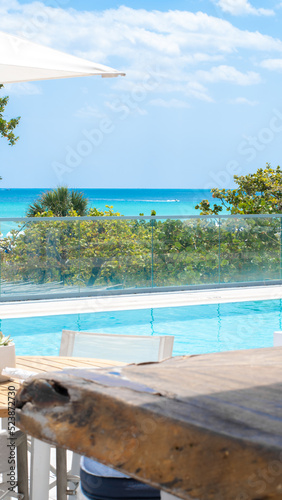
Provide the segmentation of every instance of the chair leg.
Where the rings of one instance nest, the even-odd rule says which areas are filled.
[[[61,448],[56,448],[56,459],[57,481],[57,500],[67,500],[67,469],[66,450]]]
[[[8,418],[0,418],[1,424],[1,430],[7,430],[8,432]],[[3,473],[2,474],[2,480],[3,482],[7,482],[9,478],[7,472]]]
[[[71,475],[75,475],[79,476],[80,474],[80,463],[81,455],[77,454],[78,453],[73,452],[72,457],[72,461],[70,473]]]
[[[24,495],[24,500],[28,500],[29,497],[28,492],[28,469],[27,446],[27,436],[22,434],[21,435],[19,442],[17,446],[17,459],[18,481],[18,492]]]
[[[50,445],[47,444],[39,440],[32,438],[31,451],[31,500],[48,500],[49,496],[49,481],[50,459]]]
[[[163,491],[161,491],[161,500],[178,500],[178,497],[174,496]]]

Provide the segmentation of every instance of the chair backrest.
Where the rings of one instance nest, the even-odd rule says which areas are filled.
[[[10,452],[8,444],[9,444],[8,439],[8,434],[7,430],[0,430],[0,473],[10,472],[10,466],[8,462],[9,458]]]
[[[172,356],[174,337],[165,335],[161,336],[123,335],[71,331],[69,330],[63,330],[60,351],[60,356],[68,356],[91,357],[101,359],[113,360],[128,363],[137,363],[155,361],[161,361]]]
[[[274,347],[282,346],[282,331],[276,331],[274,332],[273,343]]]

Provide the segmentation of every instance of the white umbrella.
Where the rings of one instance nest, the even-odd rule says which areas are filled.
[[[125,74],[109,67],[105,66],[55,50],[0,31],[0,84],[53,79],[100,75],[103,77],[108,77],[125,76]]]

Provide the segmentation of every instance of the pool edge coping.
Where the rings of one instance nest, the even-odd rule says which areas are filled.
[[[68,314],[79,314],[108,311],[129,310],[187,306],[192,305],[204,305],[221,303],[244,302],[266,300],[277,300],[282,299],[282,284],[262,286],[222,288],[198,290],[193,291],[189,290],[183,291],[141,293],[135,294],[85,297],[77,298],[63,298],[22,301],[0,302],[0,318],[4,319],[49,316]]]

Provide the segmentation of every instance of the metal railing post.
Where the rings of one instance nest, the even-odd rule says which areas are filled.
[[[282,219],[280,216],[280,279],[282,279]]]
[[[153,289],[154,285],[154,222],[155,221],[151,220],[151,286]]]
[[[219,251],[218,249],[219,255],[218,274],[218,282],[220,285],[221,279],[221,221],[220,219],[218,220],[219,226]]]

